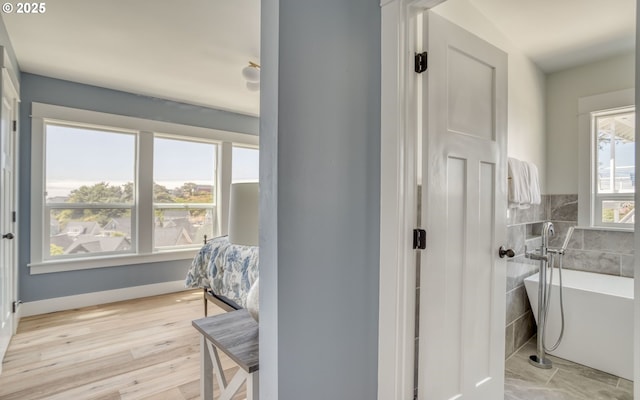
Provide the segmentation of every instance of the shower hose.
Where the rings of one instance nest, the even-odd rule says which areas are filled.
[[[563,255],[559,252],[559,266],[558,270],[559,278],[559,296],[561,320],[561,328],[559,336],[555,344],[551,347],[547,348],[545,339],[546,333],[546,327],[548,319],[549,305],[550,305],[552,288],[554,264],[555,260],[555,253],[549,253],[549,263],[551,266],[550,270],[549,282],[547,285],[546,293],[544,293],[543,303],[544,309],[544,320],[542,334],[542,344],[545,351],[550,352],[556,350],[562,340],[564,332],[565,323],[563,299],[562,269],[563,259]]]

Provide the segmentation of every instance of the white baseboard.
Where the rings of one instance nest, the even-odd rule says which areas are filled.
[[[24,317],[96,305],[126,300],[163,294],[187,290],[184,284],[184,280],[180,280],[139,286],[68,296],[23,303],[19,306],[20,317]]]

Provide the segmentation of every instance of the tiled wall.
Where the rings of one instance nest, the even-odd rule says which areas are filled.
[[[634,233],[630,232],[589,229],[576,229],[570,241],[563,263],[564,268],[620,276],[633,277]],[[562,246],[568,227],[577,225],[577,211],[578,199],[577,195],[550,195],[548,201],[549,219],[553,222],[556,229],[556,235],[550,239],[550,246],[557,247]]]
[[[561,247],[569,227],[577,225],[578,195],[543,195],[542,204],[523,210],[510,210],[508,221],[508,247],[515,251],[516,257],[510,259],[507,268],[506,319],[506,337],[505,352],[508,357],[535,334],[536,326],[523,282],[524,278],[537,272],[539,267],[539,262],[524,258],[525,248],[533,249],[541,245],[540,233],[542,222],[549,220],[553,222],[556,234],[550,238],[550,247]],[[633,232],[626,232],[590,229],[576,229],[569,243],[563,263],[563,268],[614,275],[633,277],[633,260],[634,237]]]
[[[528,209],[510,209],[508,219],[508,240],[507,247],[513,249],[516,254],[514,258],[508,260],[507,269],[506,302],[506,330],[505,353],[507,358],[531,338],[536,332],[535,320],[527,296],[523,282],[526,277],[538,272],[538,263],[524,257],[525,248],[531,249],[540,246],[541,241],[538,234],[542,223],[547,219],[547,196],[542,196],[542,204],[533,206]]]

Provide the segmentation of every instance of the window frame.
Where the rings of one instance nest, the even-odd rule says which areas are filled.
[[[123,134],[128,134],[134,136],[134,180],[137,181],[138,173],[138,150],[139,146],[137,132],[129,129],[117,129],[113,127],[93,124],[82,124],[75,122],[61,121],[49,118],[44,118],[43,123],[42,139],[44,148],[42,157],[43,169],[43,191],[42,196],[44,204],[43,207],[43,229],[42,258],[44,262],[63,260],[69,260],[87,258],[84,254],[77,254],[65,255],[61,257],[55,257],[47,253],[46,249],[47,237],[50,237],[51,219],[51,210],[58,209],[129,209],[131,212],[132,223],[131,242],[131,249],[127,251],[121,251],[101,252],[99,256],[133,255],[137,253],[137,240],[138,232],[134,223],[138,211],[135,196],[133,204],[119,203],[68,203],[46,202],[46,184],[47,180],[46,173],[46,128],[50,125],[60,127],[66,127],[80,129],[94,130],[106,133]],[[134,187],[138,183],[134,181]]]
[[[625,110],[635,110],[635,87],[591,96],[582,97],[578,98],[579,158],[578,226],[585,228],[626,231],[634,231],[633,224],[606,223],[602,222],[602,215],[601,200],[609,200],[634,199],[634,193],[621,193],[599,194],[597,188],[598,181],[597,172],[596,131],[594,124],[595,118],[598,116]]]
[[[228,204],[221,202],[221,192],[228,196],[220,186],[224,181],[222,177],[231,175],[231,159],[225,159],[223,148],[231,148],[232,144],[238,144],[254,147],[258,146],[258,136],[254,135],[174,123],[33,102],[32,106],[31,187],[31,213],[30,274],[36,274],[148,263],[191,259],[195,255],[194,247],[173,249],[154,249],[153,233],[154,229],[153,174],[153,140],[154,136],[213,143],[217,145],[216,161],[217,165],[215,208],[217,214],[218,232],[224,233],[221,216],[228,211]],[[50,209],[45,200],[45,131],[47,123],[51,123],[136,134],[136,164],[135,203],[132,207],[132,251],[125,253],[98,253],[92,256],[78,255],[61,259],[46,257],[44,248],[49,234],[48,218],[44,216]],[[139,179],[146,176],[151,178]]]
[[[635,192],[626,192],[620,193],[616,192],[610,193],[598,193],[599,179],[597,160],[597,138],[598,130],[596,125],[598,117],[614,115],[633,112],[635,116],[635,107],[621,107],[617,108],[591,112],[591,145],[594,156],[591,167],[593,171],[592,172],[594,193],[592,194],[593,198],[593,227],[605,227],[627,229],[629,224],[625,225],[620,223],[610,223],[602,221],[602,203],[605,201],[634,201]],[[613,172],[615,177],[615,170]]]

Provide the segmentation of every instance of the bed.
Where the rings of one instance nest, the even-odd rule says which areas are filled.
[[[245,308],[247,295],[251,287],[258,277],[258,247],[231,244],[226,236],[222,236],[207,241],[195,256],[189,269],[185,281],[185,286],[189,288],[203,288],[204,312],[207,316],[207,307],[209,300],[227,311]]]

